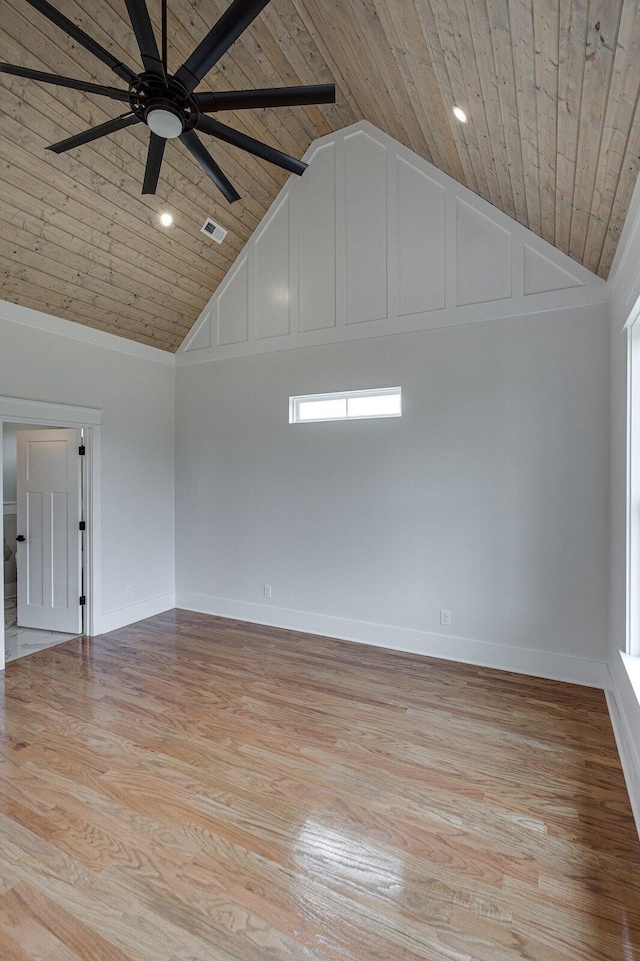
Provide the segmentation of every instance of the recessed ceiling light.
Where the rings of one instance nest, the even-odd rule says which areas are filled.
[[[160,216],[160,221],[163,227],[169,228],[173,223],[173,219],[174,219],[172,214],[168,212],[163,212]]]
[[[454,106],[452,109],[455,117],[462,123],[465,124],[469,122],[469,118],[463,109],[458,106]]]

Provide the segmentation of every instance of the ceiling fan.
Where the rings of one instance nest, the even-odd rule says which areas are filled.
[[[233,43],[271,0],[234,0],[181,67],[172,75],[167,69],[167,0],[162,0],[162,57],[159,51],[145,0],[125,0],[144,68],[140,74],[123,63],[45,0],[26,0],[29,4],[109,67],[128,84],[128,89],[100,85],[0,62],[0,72],[76,89],[128,103],[130,109],[120,116],[48,147],[52,152],[61,153],[138,123],[145,123],[151,131],[142,194],[155,194],[167,139],[179,139],[231,204],[240,196],[198,136],[196,131],[224,141],[300,176],[308,165],[207,115],[219,111],[335,102],[335,84],[327,84],[248,90],[196,93],[195,89]]]

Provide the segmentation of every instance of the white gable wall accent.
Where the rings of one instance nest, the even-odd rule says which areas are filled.
[[[306,156],[311,165],[302,178],[291,178],[177,353],[177,364],[352,340],[602,302],[608,298],[606,283],[364,120],[314,143]]]

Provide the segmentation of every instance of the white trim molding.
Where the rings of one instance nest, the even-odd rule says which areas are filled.
[[[624,774],[636,827],[640,835],[640,659],[632,658],[617,650],[610,662],[607,675],[606,696],[614,734]],[[629,667],[635,669],[637,680],[635,687]],[[627,664],[631,660],[636,661],[634,665]]]
[[[531,649],[525,649],[472,639],[420,631],[252,603],[212,596],[178,591],[176,595],[176,606],[182,609],[349,641],[410,653],[598,688],[605,687],[606,666],[603,662]]]
[[[101,618],[101,635],[130,625],[142,620],[173,609],[176,605],[176,597],[174,593],[168,593],[104,613]]]
[[[0,418],[4,421],[9,421],[29,423],[36,423],[44,425],[54,424],[61,427],[85,427],[102,425],[102,410],[97,408],[87,408],[25,399],[0,396]]]
[[[130,340],[111,333],[102,331],[52,315],[5,301],[0,301],[0,319],[25,326],[34,328],[78,341],[113,350],[165,365],[175,366],[175,354]]]

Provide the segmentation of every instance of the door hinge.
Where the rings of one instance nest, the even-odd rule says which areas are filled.
[[[86,454],[86,448],[84,444],[79,446],[79,448],[78,452],[80,456],[82,456]]]
[[[86,529],[86,522],[84,521],[80,521],[79,524],[79,530],[81,531],[85,531]]]
[[[86,599],[85,595],[81,595],[79,599],[79,605],[81,606],[85,606],[86,602]]]

